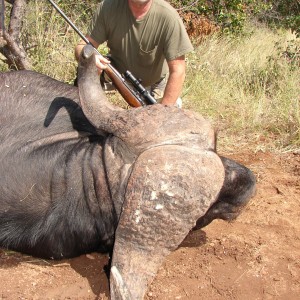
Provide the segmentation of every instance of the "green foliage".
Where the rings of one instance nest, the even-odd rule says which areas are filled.
[[[231,33],[243,33],[245,26],[248,20],[255,18],[261,21],[281,27],[289,28],[300,34],[300,2],[297,0],[216,0],[212,1],[208,0],[200,0],[196,1],[188,0],[168,0],[172,5],[178,9],[186,11],[192,11],[207,17],[212,21],[216,22],[221,27],[222,32]]]
[[[272,23],[278,23],[282,26],[289,28],[294,32],[300,37],[300,4],[299,0],[273,0],[272,2],[271,0],[273,12],[275,12],[275,15],[273,19],[267,18],[268,21]]]
[[[268,9],[271,6],[263,2],[263,0],[216,0],[212,1],[206,0],[200,0],[196,2],[191,6],[188,4],[192,2],[189,0],[171,0],[170,3],[178,9],[181,9],[193,11],[200,15],[205,16],[219,25],[223,33],[239,33],[243,32],[247,20],[252,16],[259,14]]]

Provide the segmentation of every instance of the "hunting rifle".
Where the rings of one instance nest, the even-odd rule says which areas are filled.
[[[142,86],[141,82],[132,75],[130,71],[126,71],[124,74],[125,76],[134,88],[133,90],[121,74],[109,63],[104,71],[112,81],[114,85],[119,92],[129,105],[133,107],[138,107],[148,105],[156,104],[156,101],[146,89]],[[52,0],[48,0],[51,4],[57,11],[67,22],[84,41],[87,44],[91,45],[95,50],[97,54],[103,57],[101,54],[73,23],[64,13]]]

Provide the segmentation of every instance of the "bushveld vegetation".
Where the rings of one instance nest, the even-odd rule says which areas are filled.
[[[263,26],[255,27],[251,26],[248,30],[251,34],[238,38],[234,38],[226,36],[212,36],[200,43],[189,57],[187,79],[185,87],[184,102],[188,107],[205,115],[210,116],[220,129],[221,134],[231,138],[231,143],[242,137],[248,142],[257,140],[268,142],[268,146],[279,148],[292,149],[300,145],[300,116],[299,111],[300,89],[299,81],[300,77],[299,66],[299,59],[291,58],[285,54],[294,37],[289,31],[275,31]]]
[[[195,50],[187,56],[187,76],[183,93],[184,106],[209,117],[219,130],[225,148],[239,144],[256,145],[258,141],[263,141],[266,148],[288,151],[299,151],[300,141],[300,110],[299,106],[300,96],[300,67],[299,17],[300,5],[298,0],[285,1],[241,0],[206,1],[204,0],[194,1],[171,0],[171,4],[178,9],[187,27],[195,45]],[[77,66],[73,51],[79,37],[52,8],[46,1],[29,1],[24,19],[21,40],[34,70],[71,84],[74,80]],[[56,1],[78,27],[84,33],[96,5],[99,1],[92,0],[80,2]],[[5,71],[8,67],[0,53],[0,71]],[[103,46],[102,53],[107,50]]]

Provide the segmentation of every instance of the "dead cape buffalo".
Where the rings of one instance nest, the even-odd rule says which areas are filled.
[[[204,227],[216,218],[233,220],[255,191],[255,179],[250,170],[233,161],[217,155],[215,151],[215,134],[209,122],[195,113],[159,104],[140,108],[126,110],[115,107],[108,102],[99,83],[92,49],[85,47],[79,67],[79,87],[74,87],[31,71],[0,73],[0,120],[1,124],[0,165],[1,174],[0,185],[0,246],[40,257],[57,259],[75,256],[92,251],[113,251],[110,275],[111,299],[142,299],[164,258],[180,244],[191,229]]]

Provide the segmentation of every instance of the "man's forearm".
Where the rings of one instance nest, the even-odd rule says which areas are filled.
[[[175,74],[170,74],[164,93],[164,95],[161,103],[167,105],[175,105],[177,99],[179,98],[182,91],[182,88],[185,76],[178,76]]]
[[[162,101],[161,103],[167,105],[173,105],[177,102],[176,101],[180,96],[185,78],[185,63],[184,56],[182,56],[175,60],[168,62],[169,70],[169,76]]]
[[[85,41],[81,40],[77,45],[75,48],[75,57],[78,62],[79,60],[79,58],[83,48],[86,44]]]

